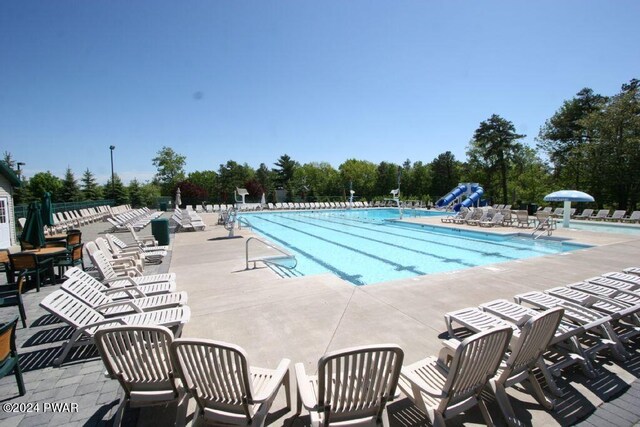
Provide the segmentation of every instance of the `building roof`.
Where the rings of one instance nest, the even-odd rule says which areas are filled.
[[[4,161],[0,161],[0,175],[4,176],[14,187],[20,187],[21,185],[21,181],[17,175],[14,172]]]

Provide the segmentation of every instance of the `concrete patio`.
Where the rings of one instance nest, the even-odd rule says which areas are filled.
[[[237,239],[226,239],[226,230],[216,224],[217,214],[201,214],[208,226],[206,231],[172,234],[170,259],[157,266],[150,266],[149,273],[171,270],[177,274],[179,290],[188,292],[192,316],[182,336],[214,339],[232,342],[243,347],[249,355],[251,364],[274,368],[283,357],[303,363],[308,372],[314,372],[318,358],[327,351],[356,345],[393,342],[404,348],[406,365],[439,352],[441,339],[447,336],[442,316],[445,312],[479,304],[497,298],[511,299],[515,294],[535,289],[541,290],[578,281],[606,272],[637,265],[640,253],[640,238],[632,236],[556,230],[554,237],[597,246],[572,252],[358,287],[329,274],[283,279],[267,267],[245,270],[245,241],[253,234],[247,229],[239,230]],[[31,290],[25,294],[29,329],[18,328],[18,339],[27,390],[27,396],[18,397],[13,376],[0,379],[3,403],[47,401],[77,402],[80,410],[74,413],[0,413],[0,425],[108,425],[120,396],[118,383],[102,378],[102,364],[92,346],[80,351],[60,368],[48,366],[70,330],[58,323],[37,306],[39,299],[59,286],[47,286],[39,293]],[[510,395],[521,402],[514,405],[523,422],[534,425],[570,425],[582,421],[584,425],[634,425],[640,421],[640,347],[637,339],[626,346],[633,356],[625,362],[616,362],[607,354],[595,361],[599,374],[594,380],[584,377],[579,370],[569,369],[556,381],[565,394],[553,412],[544,411],[530,396],[519,391],[510,391]],[[397,426],[428,425],[417,410],[405,396],[389,406],[391,424]],[[125,419],[127,425],[169,425],[172,408],[128,410]],[[308,425],[308,416],[294,417],[293,411],[285,411],[282,391],[272,408],[271,425]],[[479,411],[473,410],[452,420],[449,425],[483,424]],[[83,227],[83,241],[92,240],[107,228],[106,222]],[[489,407],[495,422],[503,424],[497,405],[493,401]],[[506,233],[520,232],[514,228],[495,228],[482,231]],[[440,224],[438,218],[409,220],[432,225]],[[0,311],[0,322],[14,314],[11,308]],[[191,400],[188,413],[192,414],[196,404]]]

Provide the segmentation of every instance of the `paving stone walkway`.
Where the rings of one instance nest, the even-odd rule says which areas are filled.
[[[75,349],[61,368],[52,368],[51,363],[59,351],[62,342],[69,338],[72,331],[38,306],[39,301],[53,291],[59,289],[59,285],[46,285],[38,292],[31,288],[24,295],[28,321],[28,329],[18,325],[17,339],[27,395],[19,397],[13,375],[0,379],[0,409],[8,404],[7,410],[0,410],[0,426],[96,426],[111,425],[114,412],[123,395],[117,382],[103,376],[104,367],[94,346],[86,346]],[[599,426],[640,426],[640,383],[638,379],[629,386],[625,383],[617,385],[616,391],[603,390],[604,402],[577,425],[586,427]],[[163,420],[165,425],[171,425],[171,416],[163,416],[172,409],[154,409],[152,416],[139,410],[127,410],[122,424],[126,426],[145,425],[159,425]],[[412,416],[414,423],[398,415],[405,409],[408,399],[403,399],[390,407],[391,424],[395,426],[426,425]],[[82,227],[84,241],[90,241],[103,234],[108,227],[108,223],[97,223]],[[636,338],[631,347],[634,357],[626,363],[628,369],[637,379],[640,368],[640,344]],[[274,425],[302,426],[308,424],[308,416],[295,419],[287,416],[273,421]],[[148,265],[146,273],[150,274],[169,271],[171,252],[161,265]],[[17,309],[5,308],[0,311],[0,322],[4,322],[17,313]],[[128,242],[133,241],[128,233],[118,233],[119,237]],[[150,234],[149,226],[139,234]],[[54,410],[53,404],[67,404]],[[452,420],[451,425],[460,425],[460,421]],[[493,418],[499,425],[503,421]],[[606,389],[608,385],[603,383],[602,388]],[[410,408],[408,412],[416,412]],[[5,279],[1,276],[0,283]]]
[[[111,425],[114,412],[120,401],[122,393],[118,382],[105,378],[103,364],[94,346],[82,346],[75,349],[61,367],[55,368],[50,365],[60,350],[62,343],[70,338],[72,332],[71,328],[60,322],[39,306],[39,302],[52,292],[59,289],[59,285],[46,284],[39,293],[35,289],[29,289],[23,294],[28,328],[24,329],[19,321],[16,333],[17,343],[26,391],[25,396],[19,396],[14,375],[0,379],[0,426],[98,426]],[[109,229],[109,223],[102,222],[81,226],[83,242],[94,240]],[[145,266],[145,274],[168,272],[171,255],[170,251],[161,264]],[[129,410],[125,414],[122,425],[136,425],[140,410]],[[17,307],[0,309],[0,322],[5,322],[18,313]],[[116,235],[126,242],[131,244],[133,240],[129,232]],[[152,234],[148,226],[138,234]],[[85,253],[85,266],[92,265]],[[1,275],[0,283],[6,283],[6,277]]]

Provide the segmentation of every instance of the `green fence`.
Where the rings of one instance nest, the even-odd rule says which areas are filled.
[[[106,205],[110,206],[114,206],[115,201],[111,199],[109,200],[100,200],[76,202],[71,202],[53,203],[53,212],[66,212],[64,211],[83,209]],[[28,207],[27,203],[20,205],[16,205],[14,208],[14,215],[16,219],[16,224],[18,218],[26,218]]]

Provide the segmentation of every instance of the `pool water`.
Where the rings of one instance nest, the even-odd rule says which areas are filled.
[[[582,230],[595,232],[612,233],[632,235],[640,235],[640,225],[635,225],[615,224],[597,221],[571,221],[569,225],[570,229]],[[562,226],[562,222],[558,221],[559,226]]]
[[[396,221],[399,217],[398,209],[372,209],[368,210],[309,211],[247,214],[243,216],[250,224],[254,232],[295,254],[298,261],[296,268],[301,275],[308,275],[330,272],[356,285],[363,285],[448,271],[557,253],[584,248],[584,246],[512,236],[501,236],[480,232],[461,231],[444,227],[424,226]],[[428,211],[405,211],[404,216],[425,216],[442,214]]]

